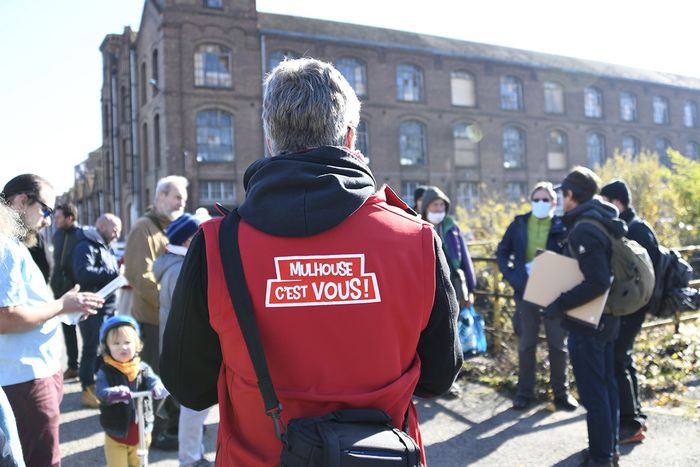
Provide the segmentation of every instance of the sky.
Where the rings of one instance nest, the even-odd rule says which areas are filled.
[[[99,47],[106,34],[122,32],[126,25],[138,31],[144,0],[0,0],[0,56],[4,57],[0,78],[0,187],[17,174],[31,172],[48,178],[60,193],[72,186],[75,166],[101,145],[100,91],[102,83],[102,65]],[[360,0],[339,2],[330,0],[257,0],[258,11],[317,18],[403,30],[580,58],[700,78],[700,60],[698,56],[698,22],[700,3],[685,0],[527,0],[434,0],[423,2],[388,0]]]

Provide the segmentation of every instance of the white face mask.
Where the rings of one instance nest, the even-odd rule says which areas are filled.
[[[427,215],[427,220],[431,223],[435,225],[436,225],[440,224],[444,219],[446,214],[443,210],[443,212],[428,212]]]
[[[531,202],[532,212],[535,217],[539,219],[543,219],[550,216],[550,212],[552,207],[552,202]]]

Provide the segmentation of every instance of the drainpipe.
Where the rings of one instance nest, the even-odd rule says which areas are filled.
[[[110,88],[111,112],[112,119],[111,138],[113,162],[113,185],[114,207],[114,214],[121,219],[121,178],[120,155],[121,149],[119,143],[118,104],[117,81],[117,59],[114,53],[111,57]]]
[[[141,193],[142,183],[140,157],[140,142],[138,132],[137,107],[138,106],[137,95],[137,70],[135,50],[131,46],[129,55],[130,65],[130,102],[131,118],[132,164],[132,200],[130,216],[132,227],[140,215],[141,203]]]

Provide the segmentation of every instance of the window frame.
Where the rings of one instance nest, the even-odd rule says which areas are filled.
[[[236,160],[235,141],[235,118],[234,114],[223,109],[219,108],[206,108],[196,112],[195,117],[195,130],[196,160],[200,163],[223,162],[232,162]],[[212,128],[219,128],[219,133],[223,127],[221,125],[214,127],[200,127],[199,119],[201,114],[204,118],[204,114],[215,114],[217,122],[223,117],[228,117],[230,120],[230,144],[216,144],[200,142],[200,136],[208,136],[208,138],[226,136],[222,133],[218,135],[211,131]],[[204,146],[208,148],[226,147],[230,147],[230,157],[218,157],[214,158],[207,156],[206,158],[201,155],[200,148]],[[211,129],[207,132],[201,132],[205,134],[200,135],[200,130],[206,128]],[[207,154],[218,152],[216,151],[207,151]]]
[[[543,83],[544,103],[544,110],[546,114],[561,115],[565,113],[565,94],[563,85],[555,81],[546,81]],[[561,109],[557,110],[557,100],[559,103]]]
[[[526,168],[527,148],[526,140],[527,134],[522,128],[514,125],[508,125],[503,127],[501,138],[502,146],[503,166],[504,170],[517,170]],[[507,156],[510,152],[506,139],[506,133],[512,130],[518,135],[519,145],[521,148],[519,151],[519,160],[516,165],[510,165],[511,160],[508,160]]]
[[[197,88],[221,88],[228,89],[233,88],[233,54],[232,49],[227,46],[216,43],[202,43],[195,47],[193,59],[194,85]],[[214,63],[224,66],[225,71],[211,69],[207,68]],[[218,48],[218,51],[205,50],[209,48]],[[224,63],[221,59],[225,59]]]
[[[422,67],[413,63],[401,62],[396,65],[396,100],[400,102],[412,102],[421,103],[425,102],[425,88],[424,73]]]
[[[520,112],[524,110],[524,92],[523,81],[515,75],[503,75],[500,79],[500,109],[506,111]]]
[[[584,90],[584,116],[587,118],[602,119],[604,114],[603,104],[604,105],[602,90],[594,86],[587,86]]]
[[[565,170],[568,166],[568,161],[569,157],[568,150],[568,136],[566,132],[557,128],[553,128],[548,133],[546,142],[547,154],[547,169],[553,171]],[[553,158],[558,155],[560,155],[564,162],[559,166],[553,167]],[[556,134],[562,141],[553,142],[552,137]],[[561,149],[558,153],[555,149]]]
[[[695,101],[689,100],[685,100],[683,108],[683,123],[685,128],[698,128],[698,107]]]
[[[480,166],[480,149],[481,131],[475,122],[467,121],[461,121],[452,125],[453,149],[453,160],[456,167],[463,167],[472,168]],[[458,142],[463,140],[467,146],[471,145],[471,147],[460,148]],[[471,154],[471,162],[460,163],[460,160],[469,161],[469,154]],[[459,157],[459,153],[464,153],[468,155],[461,158]],[[463,129],[463,134],[458,135],[458,131]],[[477,133],[470,136],[470,130]]]
[[[365,62],[357,58],[350,56],[342,56],[335,60],[335,67],[345,78],[353,89],[358,97],[367,97],[368,93],[368,88],[366,66]],[[343,71],[344,68],[349,70],[352,61],[352,76],[347,76]],[[358,70],[359,72],[360,82],[358,86]],[[361,90],[357,88],[361,86]]]
[[[622,138],[620,150],[621,154],[627,156],[631,157],[635,157],[639,155],[640,151],[640,140],[636,136],[629,134],[623,134]],[[627,140],[632,140],[633,144],[632,152],[627,151],[628,147],[627,149],[625,142]]]
[[[627,91],[620,92],[619,100],[620,120],[624,122],[638,122],[637,99],[635,94]],[[629,114],[629,117],[625,117]]]
[[[593,161],[591,155],[592,155],[591,150],[592,147],[591,142],[591,138],[596,138],[598,143],[599,151],[597,159],[598,159],[597,164],[601,166],[604,164],[607,158],[606,143],[605,135],[598,131],[589,131],[586,135],[586,160],[588,168],[594,169],[596,165],[596,161]]]
[[[670,118],[669,99],[663,96],[655,95],[652,99],[652,111],[653,123],[656,125],[661,125],[666,126],[670,125]]]
[[[400,122],[399,127],[399,151],[400,165],[403,167],[423,167],[427,166],[427,161],[428,157],[427,150],[427,126],[421,121],[413,119],[408,119]],[[410,142],[412,147],[416,145],[409,139],[412,137],[420,137],[420,142],[419,140],[421,156],[411,163],[403,162],[410,160],[405,157],[405,151],[412,148],[407,147]],[[404,130],[410,125],[421,130],[418,132],[406,134]]]
[[[452,106],[467,107],[477,107],[476,80],[474,74],[464,70],[452,70],[450,73],[450,101]],[[455,90],[459,87],[460,83],[466,88],[464,91],[465,99],[462,100],[465,102],[457,102]]]

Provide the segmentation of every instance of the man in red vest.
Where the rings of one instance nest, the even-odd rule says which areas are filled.
[[[246,280],[273,384],[283,407],[282,423],[298,417],[320,416],[336,409],[374,407],[390,414],[394,426],[401,429],[407,416],[408,433],[422,446],[416,413],[411,397],[437,397],[449,389],[463,361],[456,331],[458,308],[446,260],[432,226],[420,220],[387,186],[379,188],[362,154],[354,150],[361,105],[350,85],[332,65],[312,59],[283,61],[266,79],[263,106],[263,121],[268,148],[273,157],[261,159],[250,166],[243,177],[247,197],[240,207],[239,243]],[[176,287],[164,337],[160,368],[164,383],[179,402],[198,411],[219,402],[220,419],[217,449],[219,465],[278,466],[282,446],[266,413],[255,375],[228,292],[218,242],[220,218],[205,223],[191,244]]]

